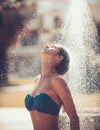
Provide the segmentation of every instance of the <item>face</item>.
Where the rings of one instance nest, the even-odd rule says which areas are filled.
[[[59,56],[60,46],[55,44],[51,44],[53,45],[46,45],[43,49],[40,54],[41,58],[42,59],[49,62],[54,62],[52,63],[58,62],[59,64],[60,60],[61,62],[62,56]]]
[[[60,49],[60,47],[54,44],[55,45],[46,45],[41,52],[40,55],[46,55],[51,56],[49,55],[54,56],[55,56],[59,53]]]

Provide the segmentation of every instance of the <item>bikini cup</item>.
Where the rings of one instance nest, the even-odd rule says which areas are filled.
[[[25,98],[25,105],[26,107],[29,111],[36,110],[43,113],[54,115],[58,115],[60,110],[59,106],[55,103],[51,97],[44,93],[41,93],[39,94],[34,97],[30,94],[27,94]]]

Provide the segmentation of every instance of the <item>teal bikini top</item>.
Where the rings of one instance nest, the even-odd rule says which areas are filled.
[[[30,111],[32,110],[36,110],[43,113],[54,115],[58,115],[59,113],[60,108],[59,107],[51,98],[51,97],[44,93],[41,93],[39,94],[34,97],[30,94],[27,94],[25,98],[25,104],[26,108]]]

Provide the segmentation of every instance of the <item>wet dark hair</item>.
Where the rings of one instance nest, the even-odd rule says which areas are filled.
[[[60,51],[58,54],[61,56],[63,56],[63,58],[61,62],[56,66],[56,70],[58,73],[58,74],[62,75],[66,73],[68,71],[69,67],[69,60],[70,62],[69,56],[67,52],[64,48],[62,48],[61,46]]]

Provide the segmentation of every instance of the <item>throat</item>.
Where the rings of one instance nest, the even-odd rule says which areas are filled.
[[[46,66],[42,66],[41,74],[41,78],[51,77],[58,74],[56,70],[55,71],[54,67]]]
[[[57,73],[48,73],[50,74],[45,74],[41,75],[41,78],[47,78],[52,77],[57,75]]]
[[[55,71],[49,71],[51,72],[43,73],[41,74],[41,78],[47,78],[55,76],[57,76],[59,74]]]

